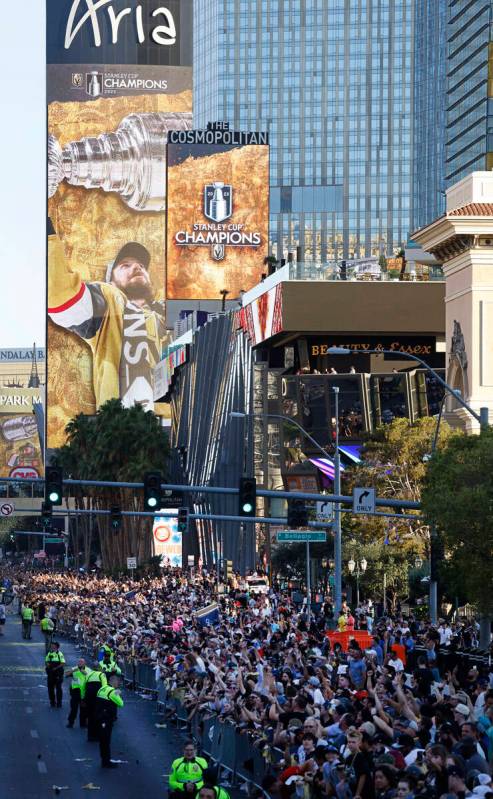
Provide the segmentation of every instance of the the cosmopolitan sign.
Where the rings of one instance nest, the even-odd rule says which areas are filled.
[[[224,273],[218,270],[219,264],[227,270],[227,283],[231,296],[237,296],[241,289],[247,290],[260,280],[264,259],[268,252],[269,150],[267,133],[234,131],[229,129],[228,123],[212,123],[204,130],[169,131],[167,150],[168,176],[167,299],[205,299],[215,297],[224,286]]]
[[[216,125],[209,125],[207,129],[203,130],[170,131],[168,134],[168,143],[175,144],[219,145],[234,146],[261,145],[269,145],[269,134],[266,132],[242,132],[229,130],[228,123],[219,123]]]

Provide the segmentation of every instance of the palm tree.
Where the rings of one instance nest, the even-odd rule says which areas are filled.
[[[66,426],[67,442],[59,450],[53,462],[62,467],[65,475],[75,479],[121,482],[141,482],[146,471],[158,470],[166,474],[169,449],[168,437],[154,413],[145,411],[138,405],[125,409],[119,399],[112,399],[103,404],[95,416],[78,415]],[[135,556],[141,564],[151,556],[151,521],[140,517],[123,517],[122,530],[112,531],[109,516],[97,516],[97,525],[103,569],[115,569],[125,567],[127,557]],[[118,506],[123,510],[143,510],[143,495],[133,489],[94,487],[74,487],[72,493],[78,510],[100,510]],[[92,515],[81,515],[72,549],[77,554],[82,544],[85,568],[89,565],[95,527]]]

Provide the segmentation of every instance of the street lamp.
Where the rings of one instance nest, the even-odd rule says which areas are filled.
[[[360,599],[359,590],[359,581],[360,575],[365,573],[368,565],[367,561],[364,557],[359,561],[355,561],[352,557],[348,562],[348,569],[351,575],[356,571],[356,605],[359,606]]]
[[[421,569],[423,565],[423,561],[421,557],[418,554],[415,558],[415,562],[414,563],[415,567],[417,570]]]
[[[473,418],[480,423],[481,431],[488,429],[489,423],[489,407],[481,407],[478,415],[462,397],[460,392],[452,387],[432,368],[422,359],[415,355],[405,352],[399,352],[383,349],[373,349],[353,352],[350,348],[333,346],[327,349],[327,354],[336,355],[352,356],[356,354],[370,354],[398,356],[418,363],[429,372],[430,372],[440,385],[454,397],[458,403],[470,413]],[[437,581],[430,578],[430,588],[429,599],[431,620],[434,625],[437,621],[438,610]],[[442,400],[435,434],[432,444],[432,452],[427,461],[435,452],[438,440],[439,429],[445,402]],[[434,525],[430,525],[430,548],[436,545],[437,534]]]
[[[271,413],[270,412],[265,415],[269,418],[278,419],[291,424],[297,428],[323,455],[325,458],[332,459],[328,452],[295,420],[291,417],[286,415]],[[253,414],[234,411],[230,411],[230,418],[248,418],[253,416]]]

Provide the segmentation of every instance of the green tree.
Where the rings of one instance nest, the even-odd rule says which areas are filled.
[[[462,589],[470,602],[476,604],[483,617],[491,617],[493,613],[493,572],[491,566],[493,551],[493,432],[491,428],[477,436],[451,436],[443,450],[438,451],[428,465],[423,485],[422,500],[423,513],[428,521],[435,524],[444,541],[447,555],[447,568],[460,575]]]
[[[397,600],[407,594],[409,570],[413,567],[417,554],[425,560],[429,557],[429,525],[420,519],[419,514],[405,511],[406,516],[416,516],[416,520],[412,519],[354,516],[342,514],[343,538],[343,559],[365,556],[369,568],[361,580],[361,584],[372,596],[382,596],[384,580],[387,586],[387,599],[394,607]],[[387,498],[420,501],[423,482],[426,472],[426,457],[430,454],[436,430],[436,420],[431,417],[425,417],[412,424],[406,419],[395,419],[392,423],[379,427],[363,447],[362,463],[347,471],[344,478],[344,493],[350,493],[355,486],[375,486],[378,498]],[[451,435],[450,427],[442,422],[437,447],[439,451]]]
[[[169,449],[168,438],[157,417],[152,412],[146,412],[138,405],[125,409],[119,399],[108,400],[92,418],[81,414],[70,421],[66,428],[67,443],[59,449],[55,462],[63,468],[65,475],[75,479],[120,482],[139,482],[147,471],[158,470],[166,474]],[[141,564],[151,556],[151,521],[141,517],[123,517],[122,529],[117,532],[112,531],[109,516],[97,516],[97,524],[103,569],[124,568],[128,556],[136,556]],[[73,494],[76,510],[107,510],[113,505],[125,510],[143,510],[143,495],[131,489],[92,487],[74,487]],[[81,514],[78,518],[77,531],[72,533],[72,548],[77,557],[82,546],[85,567],[89,565],[95,527],[92,516]]]

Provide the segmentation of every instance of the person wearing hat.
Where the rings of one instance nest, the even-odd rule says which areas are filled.
[[[148,411],[153,409],[153,369],[160,358],[163,347],[167,340],[163,303],[156,300],[149,272],[151,256],[145,245],[134,241],[124,242],[106,268],[104,280],[86,282],[77,271],[73,271],[65,255],[64,248],[49,219],[48,226],[48,314],[53,322],[83,339],[92,350],[93,361],[92,366],[93,384],[97,409],[108,399],[120,398],[125,408],[140,402]]]

